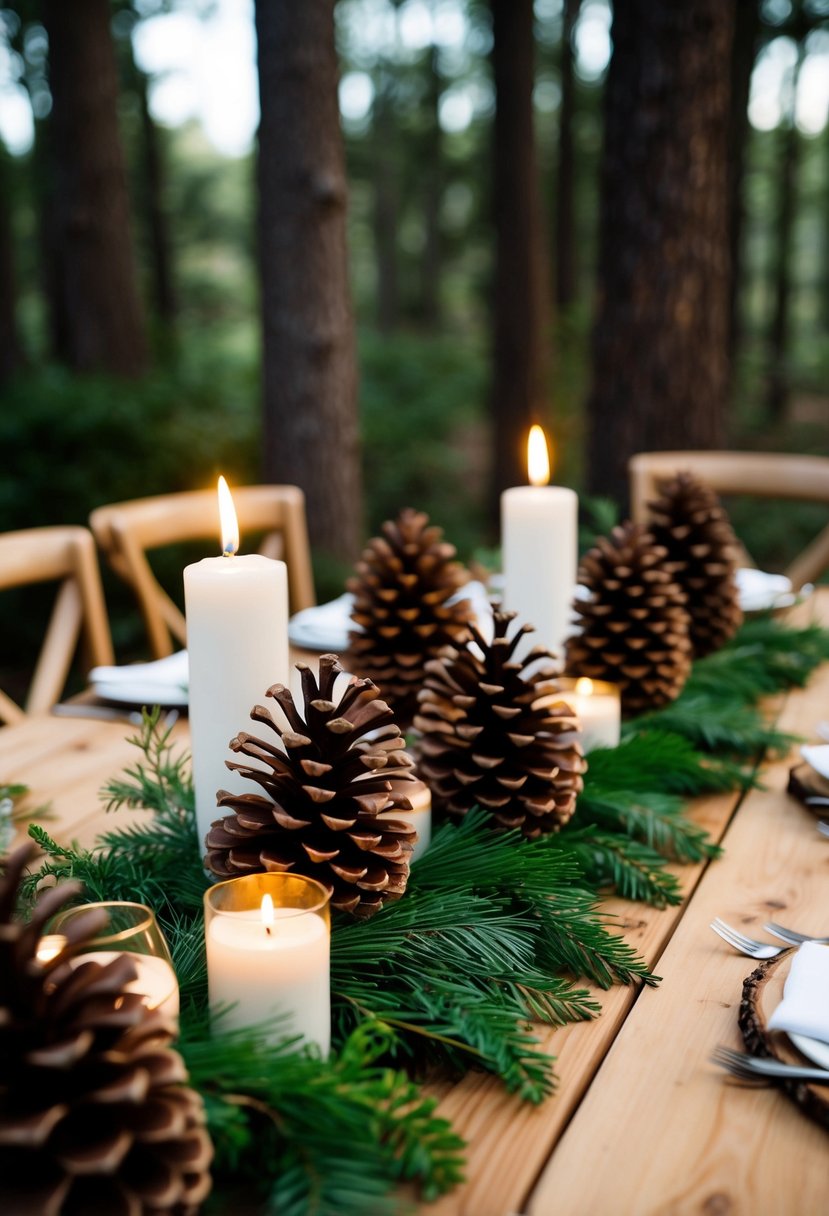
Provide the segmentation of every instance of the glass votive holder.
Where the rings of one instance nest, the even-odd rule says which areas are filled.
[[[582,677],[556,677],[557,692],[554,699],[562,700],[574,710],[580,721],[583,751],[587,753],[596,747],[617,747],[620,741],[621,727],[621,702],[619,686],[609,682]]]
[[[101,933],[84,943],[69,962],[75,967],[85,961],[110,962],[112,954],[126,954],[136,967],[137,978],[126,985],[126,990],[142,995],[149,1008],[157,1009],[169,1017],[177,1019],[179,1014],[179,988],[168,945],[152,910],[144,905],[123,901],[106,901],[79,905],[60,911],[52,920],[49,934],[41,938],[37,956],[44,962],[65,942],[69,925],[91,909],[102,909],[108,914],[109,924]]]
[[[278,1016],[272,1041],[297,1036],[318,1047],[324,1057],[330,1049],[330,914],[328,889],[313,879],[288,873],[260,873],[227,880],[209,888],[204,897],[209,1003],[212,1010],[222,1012],[221,1027],[232,1029],[261,1025]]]

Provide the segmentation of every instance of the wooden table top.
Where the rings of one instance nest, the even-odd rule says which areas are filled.
[[[540,1031],[543,1044],[557,1059],[558,1089],[541,1107],[532,1107],[508,1095],[492,1076],[472,1072],[457,1084],[434,1087],[442,1111],[469,1143],[467,1183],[423,1212],[430,1216],[648,1216],[698,1213],[702,1216],[809,1216],[829,1210],[829,1139],[777,1090],[734,1085],[708,1060],[716,1044],[741,1045],[736,1019],[743,978],[754,968],[715,936],[708,925],[717,914],[752,935],[762,936],[762,921],[772,918],[819,934],[829,931],[829,844],[816,833],[815,817],[785,793],[790,759],[773,762],[764,769],[762,790],[701,798],[691,805],[689,815],[724,845],[725,855],[712,863],[676,867],[686,898],[680,907],[658,911],[631,901],[608,900],[605,908],[663,981],[656,989],[618,987],[596,994],[604,1011],[596,1021]],[[134,730],[122,722],[38,716],[0,730],[0,781],[28,784],[33,805],[50,803],[52,816],[45,824],[55,838],[90,844],[108,820],[97,795],[102,783],[136,760],[127,738]],[[780,699],[780,727],[811,740],[818,720],[829,718],[829,663],[815,673],[808,687]],[[794,611],[793,624],[816,618],[829,625],[828,588]],[[187,723],[177,723],[174,734],[186,745]]]

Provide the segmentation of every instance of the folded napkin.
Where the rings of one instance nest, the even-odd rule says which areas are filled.
[[[829,744],[823,744],[819,745],[803,745],[801,748],[801,754],[808,765],[824,778],[829,779]]]
[[[792,592],[791,580],[785,576],[742,566],[736,572],[736,580],[740,607],[746,612],[787,607],[795,602],[796,597]]]
[[[186,705],[189,679],[188,657],[185,649],[153,662],[118,666],[101,666],[92,669],[89,674],[90,685],[95,693],[103,699],[129,703],[151,705]]]
[[[309,649],[340,653],[348,650],[349,632],[360,628],[351,620],[354,602],[353,594],[345,593],[336,599],[321,605],[305,608],[291,617],[288,630],[289,639],[293,645]],[[459,590],[449,602],[455,602],[465,599],[471,600],[479,624],[486,628],[486,621],[491,618],[491,609],[486,588],[479,581],[470,581]]]
[[[769,1029],[779,1030],[792,1034],[798,1034],[829,1043],[829,946],[810,941],[802,944],[793,958],[789,974],[785,982],[783,999],[773,1012],[768,1024]]]

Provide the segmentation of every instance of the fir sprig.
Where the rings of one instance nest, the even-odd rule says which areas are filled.
[[[383,1066],[393,1035],[381,1022],[363,1022],[328,1060],[322,1060],[288,1040],[274,1047],[268,1040],[273,1026],[233,1031],[210,1027],[204,1014],[184,1019],[179,1046],[194,1086],[205,1096],[209,1125],[217,1151],[215,1173],[236,1183],[242,1178],[267,1194],[268,1208],[282,1216],[384,1214],[399,1211],[399,1201],[389,1193],[401,1181],[420,1183],[424,1200],[434,1199],[461,1181],[463,1142],[447,1121],[434,1115],[435,1099],[425,1099],[406,1073]]]

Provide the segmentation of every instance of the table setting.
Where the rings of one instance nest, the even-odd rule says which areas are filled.
[[[704,487],[683,476],[662,488],[650,530],[627,522],[595,542],[576,571],[576,496],[548,482],[544,467],[503,501],[503,588],[497,599],[462,567],[440,529],[420,512],[406,508],[368,543],[342,596],[289,618],[285,572],[274,559],[242,554],[225,487],[219,553],[183,571],[189,649],[149,663],[91,671],[93,703],[142,713],[132,740],[138,758],[99,772],[106,821],[88,811],[94,844],[76,844],[45,820],[29,828],[43,863],[21,854],[7,873],[6,922],[18,900],[48,932],[32,945],[40,966],[61,978],[88,935],[51,924],[48,884],[86,883],[86,914],[127,901],[142,906],[157,925],[177,979],[178,1015],[145,993],[148,1016],[180,1022],[164,1050],[181,1055],[169,1083],[194,1122],[186,1128],[194,1169],[177,1172],[168,1193],[197,1206],[211,1185],[219,1197],[239,1160],[254,1192],[282,1196],[289,1211],[309,1210],[313,1177],[354,1188],[342,1212],[366,1210],[367,1195],[411,1185],[434,1211],[543,1212],[555,1178],[576,1168],[596,1084],[617,1089],[614,1041],[683,988],[670,960],[730,851],[729,839],[762,794],[757,756],[788,753],[793,730],[768,716],[768,698],[795,698],[829,656],[829,634],[809,616],[820,595],[779,616],[787,591],[709,555],[729,549],[728,517]],[[775,1007],[824,1005],[827,947],[810,940],[768,960],[739,1013],[751,1054],[768,1055],[784,1034],[821,1039]],[[77,721],[73,739],[114,758],[119,722]],[[107,960],[90,956],[79,966],[106,993],[135,992]],[[527,1164],[505,1170],[510,1128],[533,1116]],[[71,1156],[60,1167],[67,1192],[88,1186]],[[828,745],[806,745],[802,758],[819,776]],[[708,558],[687,538],[689,517],[702,520]],[[688,614],[688,596],[704,577],[706,609]],[[352,1166],[343,1160],[325,1125],[347,1134]],[[357,1130],[357,1114],[370,1101],[378,1119]],[[111,1185],[135,1187],[135,1169],[124,1167]],[[812,1114],[823,1100],[809,1082],[806,1110]],[[262,1134],[262,1117],[279,1129],[276,1144]],[[161,711],[187,708],[186,722],[164,719]],[[538,579],[540,550],[555,578]],[[44,1098],[37,1118],[60,1118]],[[821,980],[806,963],[817,950]],[[160,1135],[161,1159],[175,1149]],[[491,1114],[477,1129],[476,1108]]]

